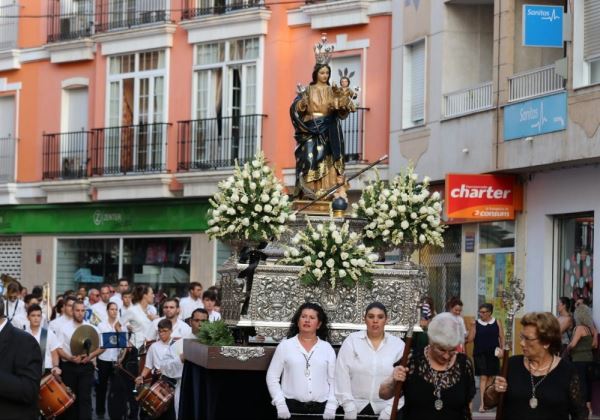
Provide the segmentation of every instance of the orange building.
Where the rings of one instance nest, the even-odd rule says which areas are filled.
[[[239,0],[0,0],[0,271],[19,279],[27,286],[49,282],[56,293],[93,283],[112,282],[123,276],[133,281],[171,289],[195,279],[208,286],[216,280],[215,268],[229,255],[225,245],[210,240],[205,236],[207,200],[216,190],[217,182],[231,174],[234,160],[244,161],[262,149],[288,187],[294,184],[294,139],[288,111],[298,83],[309,83],[314,60],[312,47],[324,31],[336,49],[332,61],[332,80],[338,82],[340,72],[353,73],[351,85],[360,87],[360,109],[343,122],[349,174],[388,152],[392,0],[351,0],[308,2],[267,2]],[[361,182],[351,183],[355,195],[361,189]]]

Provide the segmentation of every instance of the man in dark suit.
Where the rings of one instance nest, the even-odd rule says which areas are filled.
[[[38,401],[40,384],[42,372],[42,364],[41,349],[35,338],[27,332],[15,328],[6,318],[4,309],[5,301],[0,296],[0,418],[7,420],[30,420],[39,419]]]

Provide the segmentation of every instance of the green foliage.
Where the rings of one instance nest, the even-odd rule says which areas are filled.
[[[198,339],[202,344],[214,346],[229,346],[234,344],[234,338],[231,332],[225,322],[221,320],[211,322],[204,322],[198,333]]]

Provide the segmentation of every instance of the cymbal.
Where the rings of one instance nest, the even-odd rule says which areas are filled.
[[[88,355],[97,349],[99,345],[99,337],[97,332],[91,325],[81,325],[74,332],[70,341],[70,348],[73,356],[82,355]]]

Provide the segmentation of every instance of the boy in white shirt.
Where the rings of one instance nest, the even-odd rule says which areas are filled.
[[[209,313],[209,319],[208,317],[209,322],[213,322],[221,319],[221,315],[219,312],[215,311],[215,307],[218,297],[216,292],[212,290],[207,290],[203,293],[202,300],[204,305],[204,309]]]
[[[57,350],[61,345],[57,337],[52,330],[42,328],[42,308],[37,304],[30,304],[28,308],[28,323],[26,327],[26,331],[36,338],[40,346],[44,345],[43,353],[43,365],[44,373],[50,372],[57,376],[61,375],[61,370],[59,367],[59,356]],[[45,342],[43,343],[42,336],[45,335]]]

